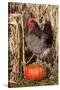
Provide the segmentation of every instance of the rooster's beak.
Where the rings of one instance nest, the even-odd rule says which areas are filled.
[[[42,32],[44,29],[44,25],[41,21],[41,24],[38,19],[35,19],[35,21],[39,24],[37,25],[41,28]]]

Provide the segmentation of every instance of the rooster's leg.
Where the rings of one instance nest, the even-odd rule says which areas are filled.
[[[37,56],[36,64],[41,65],[43,64],[42,59],[39,58],[41,57]]]

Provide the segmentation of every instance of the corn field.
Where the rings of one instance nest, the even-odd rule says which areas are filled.
[[[10,87],[23,86],[30,86],[45,85],[58,84],[58,26],[59,22],[58,24],[59,15],[58,10],[58,6],[54,5],[40,4],[32,4],[26,3],[28,4],[24,3],[14,3],[10,2],[9,4],[8,2],[8,72],[9,70],[8,75],[8,79],[9,85]],[[53,65],[52,72],[53,72],[51,76],[51,77],[41,81],[33,81],[25,80],[23,77],[23,72],[22,70],[25,66],[28,61],[25,60],[29,57],[27,57],[25,56],[26,52],[25,51],[25,39],[24,35],[25,33],[24,31],[25,25],[24,21],[26,17],[27,18],[31,13],[32,15],[35,18],[40,25],[41,21],[43,23],[45,23],[45,20],[49,20],[50,21],[52,25],[53,37],[53,44],[51,50],[52,62],[51,62]],[[49,63],[48,65],[49,69],[51,67]]]

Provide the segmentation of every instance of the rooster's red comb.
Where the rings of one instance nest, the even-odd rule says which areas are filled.
[[[33,18],[29,18],[28,23],[28,31],[30,32],[34,30],[33,28],[35,27],[35,20]]]
[[[33,21],[35,20],[32,18],[31,17],[28,21],[28,25]]]

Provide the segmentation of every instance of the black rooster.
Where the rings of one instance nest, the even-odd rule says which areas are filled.
[[[44,24],[44,26],[43,31],[38,24],[33,18],[29,18],[27,21],[26,26],[26,30],[25,28],[26,32],[25,37],[25,41],[29,50],[35,55],[36,55],[37,58],[36,63],[39,63],[40,61],[40,59],[47,57],[47,56],[50,52],[52,44],[53,36],[51,23],[48,21]]]

